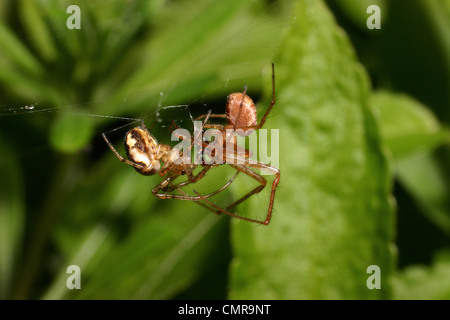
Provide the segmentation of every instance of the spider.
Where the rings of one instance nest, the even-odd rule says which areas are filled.
[[[276,188],[280,179],[280,170],[263,163],[250,159],[251,151],[239,149],[236,142],[236,137],[231,136],[228,129],[243,130],[243,135],[248,135],[254,130],[260,129],[264,124],[268,115],[275,104],[275,77],[274,66],[272,62],[272,100],[259,124],[257,124],[257,115],[255,106],[251,98],[246,94],[247,88],[241,93],[233,93],[228,96],[226,114],[211,114],[211,110],[196,119],[203,119],[200,135],[204,128],[213,128],[219,130],[223,136],[223,150],[222,155],[225,162],[208,164],[204,162],[197,164],[177,161],[182,154],[175,155],[169,145],[159,144],[141,120],[141,125],[128,131],[125,136],[125,149],[128,159],[123,158],[108,139],[104,132],[102,135],[107,144],[120,161],[132,166],[140,173],[144,175],[153,175],[157,173],[165,179],[151,190],[155,196],[161,199],[176,199],[193,201],[218,214],[224,213],[231,216],[251,222],[268,225],[271,219]],[[269,207],[264,221],[240,216],[229,211],[266,187],[267,180],[250,168],[259,169],[269,171],[276,175],[273,181],[270,196]],[[222,164],[227,164],[236,169],[236,174],[223,186],[210,194],[202,195],[194,190],[195,196],[186,194],[181,188],[189,184],[195,183],[204,177],[211,168]],[[208,199],[222,191],[230,185],[240,172],[256,180],[259,185],[236,201],[224,208],[217,206]],[[218,124],[208,124],[209,118],[225,118],[229,123],[225,126]],[[175,184],[172,182],[183,174],[189,178],[183,182]],[[194,176],[194,171],[199,165],[203,169]],[[212,143],[202,142],[202,147],[207,147]],[[172,194],[175,189],[181,194]],[[227,146],[232,146],[232,152]],[[197,137],[193,137],[195,142]],[[229,163],[230,159],[234,162]]]

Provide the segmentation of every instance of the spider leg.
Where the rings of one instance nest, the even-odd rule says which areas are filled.
[[[186,164],[185,167],[186,173],[188,169],[189,171],[192,176],[190,178],[188,174],[189,180],[180,183],[175,185],[170,185],[170,187],[165,188],[164,191],[166,191],[170,192],[176,189],[192,183],[194,183],[202,179],[212,166],[213,165],[206,165],[198,174],[194,176],[192,173],[192,170],[189,164]]]
[[[193,173],[193,169],[192,166],[194,165],[183,163],[182,165],[185,172],[188,178],[188,181],[191,183],[193,183],[197,181],[200,177],[196,180],[196,175],[195,177]],[[205,168],[201,171],[203,172],[206,168]],[[198,176],[200,174],[199,172]],[[206,171],[208,171],[207,169]],[[195,170],[195,167],[194,168]]]
[[[257,124],[257,129],[261,128],[263,126],[268,115],[271,111],[276,102],[275,87],[275,72],[274,63],[272,63],[272,98],[271,102],[264,115],[259,124],[258,126]]]
[[[187,194],[180,189],[180,187],[187,185],[191,183],[189,180],[176,185],[171,185],[171,182],[177,178],[179,174],[174,175],[170,175],[154,188],[152,192],[155,196],[161,199],[175,199],[193,201],[200,201],[204,199],[204,198],[208,198],[213,196],[221,192],[231,184],[237,176],[239,172],[238,172],[223,186],[217,190],[209,194],[202,196],[192,196]],[[182,194],[180,195],[169,193],[175,189]],[[159,191],[163,191],[163,193],[159,193]]]
[[[197,181],[203,177],[210,168],[210,166],[205,168],[199,173],[197,178],[193,175],[192,171],[192,167],[193,165],[189,163],[190,164],[183,163],[183,168],[191,183],[193,183]],[[195,142],[199,139],[206,124],[211,114],[211,110],[205,115],[205,118],[202,124],[202,126],[198,133],[196,137],[191,137],[192,141],[188,150],[188,154],[190,154]],[[200,149],[201,151],[203,147],[203,142]],[[184,139],[183,137],[180,138]]]
[[[171,185],[171,182],[181,175],[179,174],[171,174],[166,178],[154,188],[152,190],[152,194],[153,194],[160,199],[175,199],[184,200],[195,201],[199,201],[202,199],[199,197],[191,196],[179,195],[166,192],[160,193],[158,192],[162,191],[166,191],[166,189],[170,189]],[[189,182],[190,184],[190,181],[186,181]]]
[[[210,113],[209,118],[225,118],[226,120],[227,116],[226,114],[211,114]],[[206,114],[204,115],[202,115],[196,118],[196,120],[199,120],[206,117],[208,115]]]
[[[223,212],[219,211],[221,210],[216,210],[216,209],[200,201],[199,201],[194,202],[196,203],[207,209],[212,212],[217,214],[218,215],[222,214]],[[185,193],[180,189],[181,190],[177,190],[184,195],[189,196]]]
[[[203,128],[212,129],[217,129],[221,131],[223,131],[224,126],[219,124],[207,124],[203,126],[205,127]]]
[[[275,196],[275,192],[280,180],[280,170],[276,168],[260,162],[249,159],[246,159],[246,163],[242,165],[231,165],[236,167],[236,169],[246,174],[261,183],[261,186],[260,186],[249,192],[249,193],[226,208],[227,209],[234,207],[254,194],[260,192],[264,187],[266,183],[266,179],[249,168],[249,167],[258,169],[268,171],[275,175],[272,185],[270,196],[269,205],[266,218],[262,224],[268,225],[271,219],[273,209],[273,205]],[[262,185],[264,180],[264,186]]]
[[[209,114],[209,117],[207,113],[206,115],[202,115],[196,118],[196,120],[199,120],[206,117],[211,118],[222,118],[226,119],[228,115],[224,114]],[[217,129],[223,132],[224,126],[220,124],[207,124],[204,121],[203,128],[212,129]]]
[[[232,141],[230,141],[225,138],[224,139],[224,143],[223,152],[224,158],[223,162],[226,163],[230,159],[228,155],[231,155],[232,159],[238,159],[235,157],[239,156],[239,160],[243,160],[249,158],[253,156],[253,152],[249,150],[244,147],[238,145],[236,139],[236,135],[234,135],[230,140]]]
[[[202,198],[203,201],[207,203],[215,209],[230,216],[239,218],[248,221],[268,225],[271,219],[276,188],[279,182],[280,178],[280,173],[279,169],[275,168],[259,162],[248,159],[246,159],[246,163],[242,165],[236,164],[230,164],[230,166],[234,167],[238,172],[242,172],[258,181],[260,185],[252,190],[248,193],[236,201],[229,205],[223,209],[212,203],[206,198]],[[265,170],[273,172],[276,176],[273,182],[270,197],[269,206],[266,218],[264,221],[249,218],[240,216],[230,212],[229,210],[235,207],[253,195],[263,190],[267,183],[266,179],[254,171],[249,168],[250,167]],[[194,191],[197,195],[201,195]]]
[[[272,97],[271,102],[262,118],[258,124],[254,126],[250,126],[240,127],[239,128],[245,131],[252,129],[257,130],[263,127],[268,116],[276,102],[275,85],[275,70],[273,62],[272,64]],[[240,110],[239,112],[238,116],[239,114],[240,116]]]
[[[216,209],[217,210],[213,210],[209,208],[210,210],[217,213],[217,211],[224,213],[233,217],[241,219],[246,221],[258,223],[267,225],[269,223],[263,222],[258,220],[245,217],[234,214],[226,210],[221,208],[210,201],[201,195],[196,191],[194,190],[195,193],[204,201],[209,204],[212,208]]]
[[[219,193],[229,186],[235,179],[239,173],[239,170],[226,184],[219,189],[209,194],[203,196],[194,190],[194,192],[198,194],[201,200],[208,198],[215,195]],[[194,201],[198,204],[217,214],[221,214],[223,213],[219,210],[214,209],[213,207],[209,207],[209,206],[199,201]],[[182,190],[178,188],[177,187],[177,191],[187,198],[192,198],[190,197],[199,198],[195,196],[190,196],[187,194]]]
[[[191,140],[192,140],[189,151],[191,150],[196,140],[201,136],[203,129],[205,126],[207,122],[212,115],[211,110],[205,115],[203,115],[196,119],[205,118],[199,131],[196,137],[192,137],[191,135]],[[179,128],[173,120],[172,121],[172,125],[177,129]],[[183,136],[179,136],[183,139],[185,138]],[[213,116],[217,116],[219,115],[215,115]]]
[[[266,187],[267,181],[266,179],[252,170],[243,165],[235,165],[229,164],[237,170],[244,173],[249,176],[256,180],[261,184],[255,188],[245,195],[233,203],[227,206],[225,209],[228,210],[235,207],[247,199],[254,194],[258,193]]]
[[[238,171],[226,184],[219,189],[209,194],[203,196],[201,197],[207,198],[211,197],[219,193],[229,186],[235,179],[239,173]]]

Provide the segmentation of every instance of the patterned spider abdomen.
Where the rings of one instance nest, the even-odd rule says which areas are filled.
[[[134,167],[138,172],[144,175],[152,175],[159,172],[160,168],[160,163],[158,157],[158,144],[156,140],[148,133],[148,131],[140,127],[137,127],[127,132],[124,143],[127,156],[131,161],[144,167],[142,168]]]

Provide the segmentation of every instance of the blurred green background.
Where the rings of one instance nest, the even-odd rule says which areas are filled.
[[[196,1],[135,0],[125,1],[3,0],[0,4],[0,220],[0,299],[450,299],[450,132],[450,0],[319,0],[275,1],[264,0]],[[279,129],[279,152],[281,176],[272,221],[267,227],[212,213],[192,202],[155,199],[150,190],[162,180],[159,176],[145,177],[118,161],[101,138],[101,132],[117,133],[112,139],[119,145],[124,137],[114,129],[128,123],[118,117],[145,118],[148,126],[157,108],[184,104],[201,115],[200,109],[223,113],[226,95],[247,86],[261,116],[271,98],[271,62],[276,68],[277,103],[264,128]],[[260,216],[266,215],[268,190],[242,203],[237,210]],[[81,267],[81,289],[68,290],[66,283],[69,265]],[[77,4],[81,11],[81,29],[67,29],[68,5]],[[377,4],[381,11],[381,29],[367,29],[368,5]],[[251,181],[243,180],[227,189],[223,197],[231,197],[252,188]],[[381,289],[368,289],[370,265],[379,265]],[[225,183],[233,169],[222,168],[209,176]]]

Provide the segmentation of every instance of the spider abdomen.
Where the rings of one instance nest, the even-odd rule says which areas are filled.
[[[152,175],[156,173],[160,170],[160,164],[159,159],[157,159],[158,152],[157,147],[158,143],[148,132],[148,131],[140,127],[132,129],[126,134],[124,144],[126,153],[128,158],[132,161],[140,165],[138,168],[136,165],[135,169],[140,173],[144,175]]]
[[[228,96],[226,108],[226,113],[229,125],[236,125],[237,123],[237,128],[241,127],[245,127],[254,126],[257,124],[257,114],[255,106],[253,100],[247,95],[243,93],[237,92],[238,93],[233,93]]]

